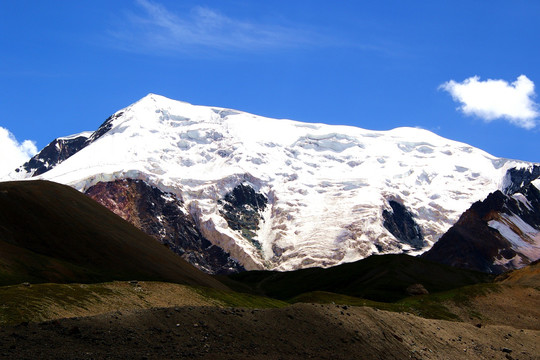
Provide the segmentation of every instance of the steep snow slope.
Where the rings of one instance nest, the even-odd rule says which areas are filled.
[[[39,177],[70,185],[83,192],[98,182],[126,178],[139,179],[179,197],[205,237],[228,252],[248,269],[263,268],[286,270],[310,266],[328,266],[360,259],[374,253],[407,252],[414,254],[427,250],[458,218],[474,201],[482,199],[491,192],[508,186],[507,170],[511,168],[533,168],[529,163],[498,158],[465,144],[445,139],[425,130],[413,128],[399,128],[388,131],[371,131],[358,128],[271,119],[229,109],[193,105],[150,94],[136,103],[114,114],[89,138],[85,147]],[[242,184],[254,190],[254,194],[237,199],[233,196]],[[260,204],[248,201],[260,194],[266,202]],[[231,212],[233,202],[238,209]]]

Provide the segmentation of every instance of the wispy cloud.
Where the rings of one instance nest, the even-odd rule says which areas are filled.
[[[299,26],[262,23],[232,18],[212,9],[205,7],[195,7],[182,14],[171,11],[161,4],[150,0],[135,0],[141,10],[138,14],[132,13],[126,14],[122,22],[122,28],[110,32],[116,45],[126,50],[138,52],[181,53],[187,54],[193,51],[199,52],[210,51],[241,51],[250,52],[264,50],[328,45],[332,40],[324,35]]]
[[[30,140],[25,140],[21,143],[19,143],[10,131],[0,126],[0,178],[12,171],[17,167],[27,161],[29,158],[37,153],[36,143]]]
[[[515,82],[509,83],[504,80],[497,80],[489,79],[481,82],[478,76],[469,78],[460,83],[453,80],[451,80],[441,85],[440,89],[444,90],[450,93],[454,100],[461,103],[460,110],[467,115],[474,115],[488,122],[498,119],[503,119],[514,125],[527,129],[532,129],[537,125],[537,121],[540,115],[538,104],[534,102],[533,98],[535,97],[534,87],[534,83],[524,75],[520,75]]]

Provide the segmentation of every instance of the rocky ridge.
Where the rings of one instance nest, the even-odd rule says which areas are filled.
[[[527,184],[511,195],[498,191],[490,194],[485,200],[474,203],[428,252],[422,255],[426,259],[443,263],[457,267],[498,274],[510,270],[520,268],[535,261],[540,258],[540,192],[534,184],[540,184],[536,182]]]

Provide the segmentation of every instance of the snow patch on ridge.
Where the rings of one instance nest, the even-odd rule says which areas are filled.
[[[528,224],[519,217],[515,215],[502,214],[500,220],[492,220],[488,222],[488,226],[496,230],[506,239],[511,243],[513,249],[518,251],[529,259],[533,260],[540,259],[540,231],[534,228]]]
[[[89,138],[93,133],[93,131],[84,131],[76,134],[60,137],[59,136],[58,140],[71,140],[80,137]]]

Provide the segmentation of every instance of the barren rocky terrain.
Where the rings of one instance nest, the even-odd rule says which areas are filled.
[[[467,290],[453,291],[436,295],[415,296],[394,304],[373,303],[372,307],[341,304],[315,304],[301,303],[290,305],[284,302],[226,291],[197,288],[177,284],[135,281],[98,284],[38,284],[3,287],[0,292],[4,319],[0,328],[0,359],[155,359],[183,358],[216,359],[464,359],[540,359],[540,288],[536,287],[539,265],[509,273],[487,288],[481,284],[470,287],[476,291]],[[423,311],[438,301],[448,311],[457,316],[455,321],[425,318]],[[406,304],[415,313],[378,310],[377,306],[390,306],[395,310]],[[7,325],[6,314],[11,314],[11,325]],[[336,301],[353,298],[334,296]],[[245,306],[230,307],[231,302]]]
[[[405,313],[392,313],[371,308],[340,305],[296,304],[286,308],[261,310],[241,308],[198,307],[194,306],[143,310],[121,311],[90,317],[65,319],[0,328],[0,357],[8,359],[157,359],[180,358],[221,359],[458,359],[540,359],[540,331],[503,325],[487,325],[426,319]]]

